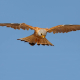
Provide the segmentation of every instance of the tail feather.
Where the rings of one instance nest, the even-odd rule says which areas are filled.
[[[39,44],[43,45],[47,45],[50,46],[48,45],[55,46],[53,44],[49,42],[45,37],[44,39],[40,39],[40,40],[41,41],[37,42],[37,45],[41,45]]]
[[[36,38],[34,34],[32,35],[30,35],[30,36],[18,39],[16,40],[26,41],[24,42],[29,42],[29,44],[33,46],[34,45],[36,44],[35,40]]]
[[[33,34],[31,35],[30,36],[18,39],[16,40],[26,41],[24,42],[29,42],[29,44],[33,46],[37,43],[37,45],[41,45],[39,44],[44,45],[50,46],[48,45],[55,46],[53,44],[49,42],[46,38],[41,39],[37,37]]]

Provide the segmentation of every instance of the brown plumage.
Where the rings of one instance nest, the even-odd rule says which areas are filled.
[[[53,44],[48,41],[45,37],[48,31],[49,33],[53,32],[55,34],[56,33],[63,33],[67,32],[65,33],[72,31],[80,30],[80,25],[60,25],[47,29],[49,28],[45,28],[33,27],[24,23],[19,23],[21,24],[17,23],[0,23],[0,26],[5,26],[10,27],[16,29],[20,29],[20,28],[24,30],[30,30],[28,29],[34,30],[34,34],[33,34],[30,36],[18,39],[16,40],[26,41],[24,42],[29,42],[29,44],[33,46],[34,45],[37,43],[37,45],[41,45],[39,44],[43,45],[47,45],[50,46],[48,45],[55,46]]]

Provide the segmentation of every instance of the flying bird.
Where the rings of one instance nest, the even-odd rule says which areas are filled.
[[[19,29],[20,31],[20,28],[24,30],[30,30],[28,29],[34,30],[34,33],[31,35],[30,36],[18,39],[16,40],[19,40],[27,42],[31,45],[34,46],[37,42],[37,45],[41,45],[39,44],[44,45],[49,45],[47,46],[51,45],[49,46],[55,46],[53,44],[46,39],[47,32],[51,33],[52,31],[55,35],[55,33],[63,33],[67,32],[65,33],[72,31],[80,30],[80,25],[61,25],[55,26],[51,28],[47,29],[49,28],[45,28],[33,27],[24,23],[0,23],[0,26],[3,26],[10,27],[15,29]]]

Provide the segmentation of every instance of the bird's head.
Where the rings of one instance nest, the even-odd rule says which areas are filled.
[[[43,38],[45,38],[47,33],[48,32],[44,29],[41,29],[38,31],[38,35]]]

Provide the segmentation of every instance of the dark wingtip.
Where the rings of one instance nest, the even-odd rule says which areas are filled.
[[[41,44],[41,45],[45,46],[45,44]]]
[[[49,44],[45,44],[48,46],[49,46]]]
[[[49,46],[53,46],[55,45],[45,44],[40,44],[44,46],[46,45]]]
[[[16,39],[19,40],[21,39]]]
[[[36,44],[39,46],[40,46],[40,44]]]
[[[18,40],[24,41],[25,40],[17,39]]]
[[[23,41],[25,40],[20,40]]]
[[[55,45],[51,45],[49,46],[53,46]]]
[[[26,40],[25,42],[27,42]]]
[[[34,46],[36,44],[34,43],[28,43],[32,46]]]

